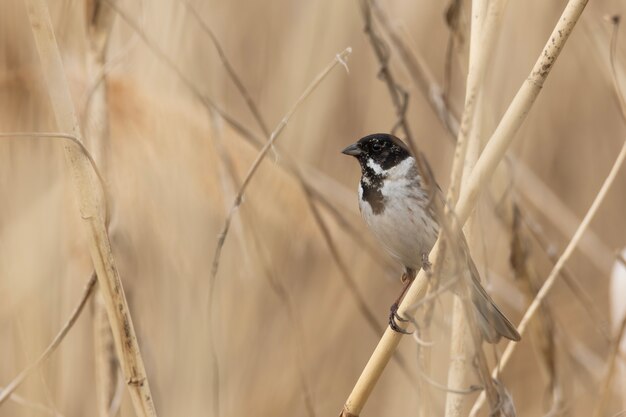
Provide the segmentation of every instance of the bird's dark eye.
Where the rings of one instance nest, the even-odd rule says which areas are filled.
[[[382,145],[378,143],[374,143],[372,146],[372,150],[377,153],[381,151],[382,149]]]

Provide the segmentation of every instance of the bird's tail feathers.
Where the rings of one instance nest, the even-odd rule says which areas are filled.
[[[472,290],[472,301],[478,324],[485,341],[493,344],[498,343],[501,337],[514,341],[520,341],[521,337],[516,328],[499,309],[479,283],[480,289]]]

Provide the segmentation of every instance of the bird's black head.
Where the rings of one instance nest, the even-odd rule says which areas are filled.
[[[409,148],[398,138],[390,134],[376,133],[364,137],[355,143],[345,148],[341,153],[356,157],[364,171],[369,167],[368,162],[370,161],[384,170],[387,170],[395,166],[405,159],[411,156]]]

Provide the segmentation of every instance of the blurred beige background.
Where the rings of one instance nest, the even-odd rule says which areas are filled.
[[[241,180],[258,152],[235,129],[204,107],[182,81],[121,17],[115,16],[107,56],[110,137],[97,152],[112,196],[111,241],[130,306],[159,416],[214,416],[215,369],[211,359],[209,326],[212,321],[220,371],[219,397],[222,416],[309,416],[302,392],[308,392],[315,416],[337,415],[380,336],[365,321],[315,222],[300,186],[283,167],[292,159],[359,233],[355,242],[326,207],[318,206],[342,259],[382,330],[390,305],[399,290],[399,269],[381,249],[376,260],[358,241],[374,244],[358,214],[356,188],[359,175],[357,164],[339,153],[342,148],[368,133],[391,130],[396,117],[384,83],[377,79],[378,65],[364,32],[359,2],[249,1],[191,2],[214,33],[271,130],[275,127],[313,78],[344,48],[352,46],[347,72],[338,66],[299,108],[251,184],[226,241],[217,278],[215,316],[210,317],[208,283],[217,237],[234,193],[221,161],[220,150],[223,146]],[[92,269],[59,139],[0,139],[0,386],[4,386],[43,351],[70,314]],[[586,213],[626,135],[609,76],[608,51],[611,28],[603,16],[625,11],[625,2],[597,0],[589,4],[511,149],[579,219]],[[249,130],[263,136],[225,70],[209,38],[181,1],[116,2],[196,87]],[[94,346],[94,305],[89,306],[53,356],[16,391],[26,403],[10,401],[0,406],[0,416],[97,415]],[[41,69],[22,0],[0,2],[0,132],[57,131]],[[568,287],[559,281],[546,302],[557,323],[554,360],[563,394],[563,416],[588,416],[593,410],[610,345],[593,319]],[[510,0],[485,86],[485,131],[490,134],[539,54],[566,2]],[[595,255],[578,251],[568,265],[604,321],[608,321],[608,269],[600,267],[626,244],[626,173],[621,172],[591,228],[606,250],[604,260],[589,261]],[[420,383],[416,343],[407,337],[399,347],[406,367],[390,363],[362,415],[417,415],[426,400],[433,415],[443,415],[444,392]],[[518,322],[527,304],[508,264],[511,233],[492,214],[498,197],[486,195],[479,207],[481,239],[472,250],[483,271],[489,270],[494,297],[513,321]],[[381,5],[417,55],[421,55],[439,83],[443,83],[449,30],[444,19],[447,2],[391,1]],[[77,108],[82,112],[93,82],[85,62],[88,48],[84,0],[61,0],[48,2]],[[447,185],[454,143],[392,49],[391,68],[410,95],[407,118],[441,185]],[[514,398],[520,416],[546,415],[552,403],[548,381],[538,363],[533,337],[525,337],[501,378]],[[517,188],[517,173],[506,168],[509,190],[559,254],[570,239],[543,213],[550,210],[539,189],[532,204]],[[448,363],[450,295],[437,302],[433,324],[430,378],[445,384]],[[467,43],[457,46],[452,61],[452,108],[462,109]],[[535,243],[529,255],[539,278],[545,279],[552,265]],[[626,407],[619,399],[626,390],[616,382],[604,415],[611,416]],[[624,73],[626,32],[618,38],[618,68]],[[121,415],[134,415],[127,393],[123,393]],[[467,22],[469,1],[463,1],[463,19]]]

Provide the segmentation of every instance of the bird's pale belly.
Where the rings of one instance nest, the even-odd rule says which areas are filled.
[[[406,267],[417,270],[421,267],[423,254],[428,254],[437,239],[438,229],[437,223],[422,209],[426,196],[416,196],[413,190],[405,192],[396,189],[391,193],[385,193],[383,188],[384,202],[384,209],[380,214],[375,214],[369,204],[361,199],[359,201],[361,212],[367,225],[389,253]]]

